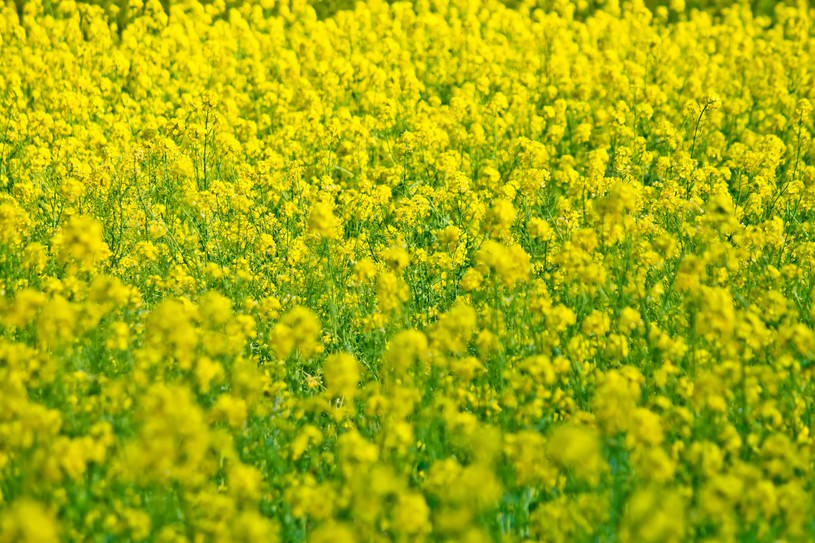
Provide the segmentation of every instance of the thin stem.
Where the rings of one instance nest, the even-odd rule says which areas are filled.
[[[694,133],[691,147],[690,152],[691,160],[694,157],[695,145],[698,133],[702,118],[708,107],[714,103],[714,100],[708,100],[702,108],[698,117],[695,124]]]

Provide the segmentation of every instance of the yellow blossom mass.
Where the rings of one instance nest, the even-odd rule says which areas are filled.
[[[260,0],[0,0],[0,543],[75,541],[191,542],[802,542],[815,541],[815,6],[805,0]]]

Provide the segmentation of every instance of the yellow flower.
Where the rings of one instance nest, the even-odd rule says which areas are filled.
[[[516,211],[510,201],[505,199],[496,199],[491,205],[485,216],[483,227],[485,232],[498,239],[504,239],[510,237],[510,229],[514,223],[517,215]]]
[[[584,479],[592,484],[596,484],[601,476],[607,469],[607,464],[601,450],[599,436],[594,429],[579,425],[563,425],[556,428],[549,437],[546,446],[548,457],[563,468],[571,470],[577,477]]]
[[[448,311],[440,317],[431,334],[432,342],[434,347],[444,352],[457,353],[463,352],[476,328],[477,318],[474,309],[464,301],[457,301]]]
[[[553,239],[554,235],[554,231],[546,220],[538,217],[535,217],[529,220],[528,227],[529,235],[534,239],[544,242],[547,242]]]
[[[357,285],[362,285],[372,280],[376,277],[377,273],[376,265],[372,259],[366,257],[357,262],[354,267],[353,276],[353,282]]]
[[[57,261],[70,267],[74,267],[78,270],[89,272],[94,271],[109,258],[111,254],[110,250],[104,239],[102,227],[94,218],[87,216],[74,216],[68,220],[55,236],[52,242]]]
[[[37,502],[24,499],[12,503],[10,507],[0,514],[0,540],[4,543],[55,543],[61,540],[59,526],[55,515],[47,510],[44,506]]]
[[[402,247],[398,246],[394,246],[385,250],[382,254],[382,258],[391,270],[398,274],[402,272],[406,267],[410,260],[408,252]]]
[[[309,231],[320,237],[330,239],[338,239],[341,235],[342,222],[334,214],[334,207],[330,201],[326,200],[322,200],[315,203],[312,207],[309,215],[308,222]]]
[[[417,362],[421,362],[427,359],[428,355],[428,340],[424,333],[416,330],[403,330],[394,335],[388,343],[383,359],[385,372],[391,372],[400,376],[409,371]]]
[[[16,200],[3,198],[0,202],[0,244],[7,244],[11,246],[19,245],[31,224],[29,216]]]
[[[323,365],[323,371],[325,378],[327,392],[332,395],[336,395],[345,396],[348,401],[352,400],[358,383],[360,379],[360,365],[353,355],[346,353],[339,353],[328,356]]]
[[[314,531],[309,539],[309,543],[356,543],[358,540],[350,526],[343,524],[332,522],[319,527]]]
[[[592,407],[600,425],[607,434],[613,435],[630,428],[632,414],[640,398],[640,386],[641,374],[632,368],[628,367],[631,371],[626,372],[618,370],[611,370],[604,375],[595,392]]]
[[[321,329],[319,321],[314,313],[308,308],[301,306],[296,306],[284,315],[271,331],[270,343],[279,357],[285,360],[294,349],[304,358],[308,358],[320,350],[318,340]]]
[[[393,521],[397,531],[414,537],[423,534],[429,533],[431,529],[430,516],[430,510],[423,495],[416,492],[409,492],[400,494],[394,507],[393,514]]]
[[[484,275],[493,275],[507,287],[512,288],[517,282],[528,280],[530,268],[530,257],[521,246],[514,244],[508,247],[493,240],[486,240],[475,256],[476,269]]]
[[[681,495],[675,490],[652,487],[645,487],[636,491],[627,501],[619,535],[621,541],[654,542],[679,542],[685,540],[685,507]]]
[[[61,296],[56,296],[44,304],[37,325],[37,333],[40,343],[51,348],[65,345],[75,338],[76,330],[77,310],[75,306]]]
[[[145,356],[152,362],[157,364],[165,356],[173,357],[181,368],[190,369],[199,339],[198,333],[192,320],[193,308],[180,300],[167,299],[161,302],[149,315],[146,326],[147,334],[144,351]]]
[[[376,288],[377,296],[377,301],[382,311],[389,312],[397,310],[403,302],[407,301],[409,297],[409,287],[403,280],[391,271],[380,272],[377,278]]]

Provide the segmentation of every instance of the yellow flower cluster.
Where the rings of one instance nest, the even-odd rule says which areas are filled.
[[[61,541],[548,542],[812,541],[815,537],[815,13],[806,2],[459,0],[312,2],[302,0],[89,2],[36,0],[0,3],[0,543]]]

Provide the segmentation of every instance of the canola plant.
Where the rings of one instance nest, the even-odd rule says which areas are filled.
[[[297,0],[80,3],[0,2],[0,541],[310,542],[705,542],[811,541],[815,536],[815,151],[812,103],[815,98],[815,12],[807,3],[671,2],[665,5],[632,1],[364,0],[353,5]]]

